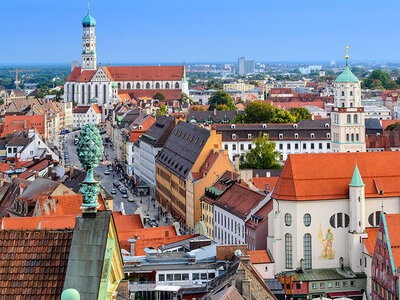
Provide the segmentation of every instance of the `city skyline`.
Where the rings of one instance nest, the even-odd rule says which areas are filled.
[[[116,4],[103,1],[91,2],[91,12],[97,22],[96,28],[98,60],[103,63],[131,63],[135,64],[181,62],[235,62],[241,56],[261,62],[311,62],[336,60],[339,64],[343,59],[345,45],[350,45],[350,61],[384,61],[399,62],[396,52],[400,45],[400,39],[392,38],[387,29],[396,26],[396,12],[400,9],[400,4],[393,1],[384,1],[385,5],[376,6],[373,1],[355,1],[351,3],[344,1],[328,1],[324,3],[312,0],[301,3],[294,1],[273,2],[249,1],[245,6],[240,1],[231,1],[229,7],[222,1],[208,5],[178,1],[155,1],[148,3],[120,1]],[[19,0],[17,4],[5,2],[0,13],[0,24],[7,29],[2,38],[7,41],[0,50],[0,64],[47,64],[56,63],[67,64],[80,58],[81,38],[82,29],[81,22],[86,13],[87,5],[84,1],[54,2],[46,0],[34,3],[24,0]],[[17,14],[20,22],[16,23],[14,19]]]

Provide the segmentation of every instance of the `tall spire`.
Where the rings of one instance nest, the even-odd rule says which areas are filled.
[[[349,57],[348,52],[349,46],[346,46],[346,53],[345,57],[346,61],[346,67],[348,67],[348,61]]]
[[[363,183],[361,175],[357,165],[357,163],[356,163],[353,174],[352,179],[349,185],[351,187],[361,187],[366,185]]]

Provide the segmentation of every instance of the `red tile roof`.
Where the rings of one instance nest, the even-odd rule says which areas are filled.
[[[400,120],[398,119],[394,119],[390,120],[380,120],[382,127],[383,130],[385,130],[388,126],[398,122],[400,122]]]
[[[92,104],[92,106],[94,110],[96,113],[97,114],[101,114],[102,112],[101,107],[98,106],[98,104]]]
[[[32,217],[28,217],[2,218],[2,228],[5,230],[19,230],[52,229],[74,229],[76,215],[63,215],[61,216],[52,216],[50,217],[46,216]]]
[[[240,218],[245,219],[254,207],[255,208],[265,197],[265,195],[254,191],[237,183],[235,183],[219,197],[215,204],[225,210],[239,217]]]
[[[130,94],[128,95],[132,98],[139,99],[144,99],[142,98],[148,99],[152,99],[157,93],[161,93],[165,96],[166,100],[177,100],[181,97],[182,91],[177,89],[178,90],[172,89],[168,90],[164,90],[160,89],[161,90],[121,90],[122,95],[123,94]]]
[[[265,250],[256,250],[252,251],[247,251],[247,255],[251,256],[250,257],[250,262],[253,264],[267,263],[271,263],[272,261],[267,251]]]
[[[375,244],[379,228],[378,227],[374,227],[372,228],[367,228],[365,229],[368,235],[368,237],[367,238],[363,238],[363,242],[366,248],[369,255],[372,256],[374,252]]]
[[[268,185],[270,192],[274,188],[279,177],[253,177],[253,185],[259,189],[266,191],[266,186]]]
[[[96,71],[94,70],[86,70],[82,72],[81,71],[81,67],[77,67],[73,69],[73,70],[66,80],[68,82],[89,82],[92,78]]]
[[[129,142],[136,142],[140,137],[142,135],[147,131],[143,130],[138,130],[136,131],[135,129],[135,132],[130,132],[129,138]]]
[[[392,151],[387,151],[383,152],[335,153],[301,154],[290,154],[275,187],[272,197],[276,199],[291,200],[311,200],[334,199],[348,199],[349,186],[356,163],[360,171],[365,187],[365,193],[366,197],[387,197],[400,196],[400,152]],[[383,195],[378,194],[377,188],[383,192]]]
[[[63,288],[70,250],[73,232],[70,230],[46,231],[26,231],[0,230],[0,292],[2,299],[60,299]]]
[[[400,214],[385,214],[387,233],[388,237],[390,241],[390,245],[394,262],[395,267],[396,271],[399,268],[400,264],[400,230],[399,232],[400,225]]]
[[[117,231],[121,232],[126,231],[130,231],[136,229],[140,229],[144,228],[141,220],[140,215],[136,214],[132,215],[122,215],[121,212],[113,212],[113,214],[115,225],[117,229]]]
[[[293,90],[290,88],[272,88],[269,90],[269,94],[294,94]]]
[[[8,133],[12,133],[15,131],[19,131],[24,130],[24,123],[26,119],[26,129],[34,128],[39,134],[44,135],[45,133],[45,115],[6,115],[4,121],[4,130],[2,133],[3,138]]]

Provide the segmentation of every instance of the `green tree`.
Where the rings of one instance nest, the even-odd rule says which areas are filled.
[[[260,133],[259,137],[253,140],[254,147],[240,157],[240,168],[245,169],[281,169],[282,167],[278,162],[281,156],[280,152],[275,150],[276,143],[269,141],[268,135],[264,135],[264,136]]]
[[[153,99],[157,99],[161,101],[165,101],[165,99],[166,99],[164,94],[160,92],[157,92],[153,97]]]
[[[159,109],[157,111],[156,115],[161,115],[165,116],[167,113],[167,109],[165,105],[160,105]]]
[[[233,123],[270,123],[274,115],[274,107],[270,104],[263,101],[255,101],[248,104],[245,109],[245,114],[239,114],[233,119]]]
[[[312,119],[312,115],[306,108],[302,107],[293,107],[289,109],[290,114],[294,116],[296,119],[296,123],[297,123],[304,119]]]
[[[229,111],[229,109],[227,105],[223,104],[219,105],[217,107],[218,112],[219,111]]]
[[[208,102],[210,106],[209,105],[209,110],[214,110],[214,108],[216,108],[220,105],[226,105],[229,109],[230,110],[235,110],[235,106],[232,98],[229,94],[224,91],[221,90],[214,93],[210,98]]]
[[[390,76],[388,72],[385,72],[381,70],[375,70],[371,72],[371,74],[362,82],[362,86],[363,88],[372,89],[396,89],[399,87],[396,81],[393,81]]]
[[[290,114],[290,112],[283,109],[275,108],[274,108],[275,110],[274,115],[271,121],[273,123],[296,123],[296,117]]]

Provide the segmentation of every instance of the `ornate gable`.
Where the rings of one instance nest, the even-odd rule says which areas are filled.
[[[95,73],[90,81],[93,82],[110,82],[111,80],[108,75],[104,70],[102,67],[99,67]]]

